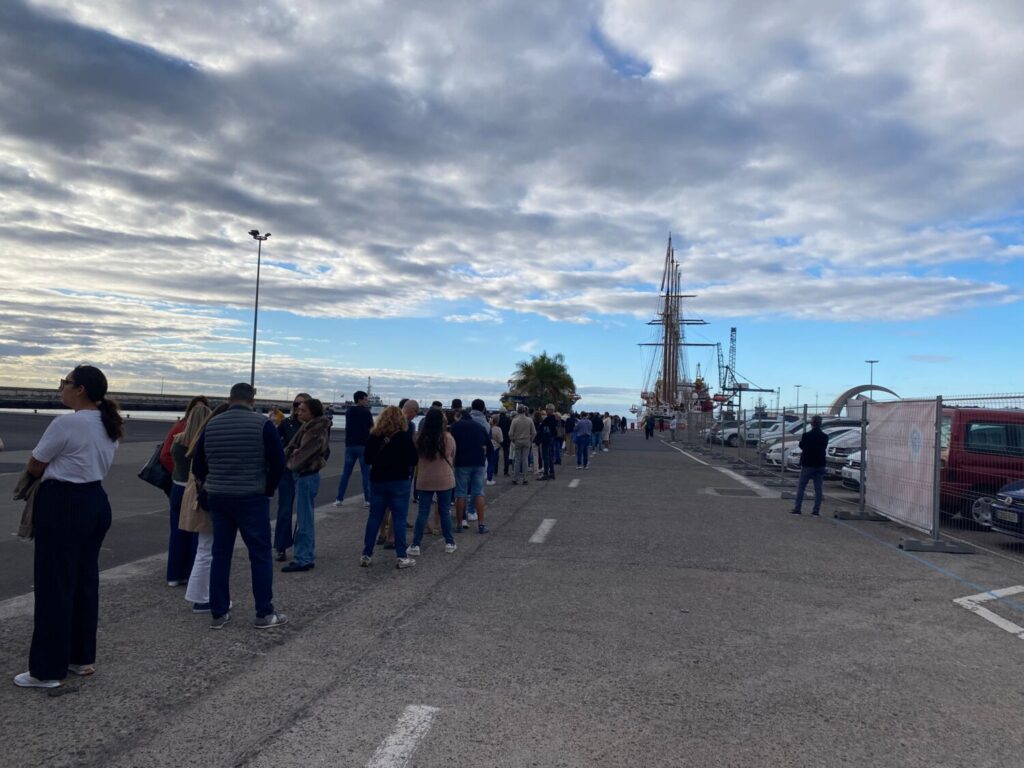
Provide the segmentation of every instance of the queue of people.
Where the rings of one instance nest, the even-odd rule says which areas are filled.
[[[170,474],[167,585],[186,586],[185,597],[194,613],[210,613],[210,627],[217,631],[231,622],[230,572],[236,538],[240,534],[248,552],[257,630],[283,626],[289,618],[273,604],[273,563],[287,561],[282,573],[308,572],[316,566],[315,500],[320,488],[320,473],[330,457],[331,422],[321,401],[303,392],[294,398],[290,415],[257,413],[254,388],[245,382],[232,386],[227,402],[212,410],[206,397],[192,398],[185,415],[169,432],[158,457]],[[355,393],[356,404],[346,412],[344,469],[334,503],[340,507],[356,463],[360,465],[363,501],[368,509],[359,566],[371,566],[376,545],[394,546],[398,570],[415,566],[433,510],[448,554],[457,552],[456,534],[476,525],[477,534],[487,534],[485,487],[512,473],[512,485],[526,484],[530,465],[536,465],[538,479],[552,480],[564,454],[576,455],[578,469],[589,468],[590,449],[608,451],[612,432],[625,429],[625,419],[597,414],[559,414],[552,404],[531,414],[525,406],[488,417],[479,398],[466,410],[457,398],[446,411],[436,400],[416,428],[419,405],[414,399],[386,408],[374,421],[364,393]],[[15,676],[17,686],[54,688],[69,674],[90,675],[95,671],[100,548],[111,523],[111,508],[102,486],[124,431],[117,405],[107,397],[107,379],[98,368],[82,364],[60,381],[61,400],[73,412],[54,418],[33,451],[18,489],[33,513],[29,525],[35,540],[35,616],[28,671]],[[270,500],[277,495],[276,528],[271,533]],[[407,525],[411,497],[418,503],[414,525]],[[412,528],[412,544],[407,543],[407,526]]]

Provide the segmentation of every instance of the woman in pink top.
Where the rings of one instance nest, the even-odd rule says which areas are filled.
[[[425,526],[430,514],[432,499],[436,495],[442,531],[446,544],[445,553],[454,553],[456,549],[450,512],[455,482],[453,463],[456,447],[455,439],[448,433],[446,420],[442,411],[432,407],[425,415],[416,439],[416,446],[419,457],[415,489],[419,505],[419,511],[414,527],[413,544],[408,551],[408,555],[419,555]]]

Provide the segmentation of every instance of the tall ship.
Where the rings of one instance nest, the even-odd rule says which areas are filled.
[[[668,416],[674,411],[708,410],[711,402],[705,381],[699,374],[693,379],[689,375],[686,351],[688,347],[718,347],[710,343],[693,343],[686,341],[686,326],[707,325],[706,320],[685,315],[684,300],[696,298],[695,294],[682,294],[682,268],[676,257],[670,234],[665,256],[660,288],[661,306],[656,315],[647,324],[658,329],[653,340],[640,345],[645,348],[653,350],[654,354],[644,356],[646,363],[644,388],[640,395],[642,404],[632,406],[631,411],[642,416],[653,414],[657,416]]]

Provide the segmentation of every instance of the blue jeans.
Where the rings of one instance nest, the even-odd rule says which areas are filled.
[[[593,432],[592,436],[591,444],[594,449],[600,448],[602,433],[600,432]]]
[[[184,531],[179,528],[180,510],[184,490],[184,486],[172,484],[169,500],[169,523],[170,527],[168,545],[167,581],[188,581],[197,550],[198,540],[197,533]]]
[[[585,434],[576,437],[576,452],[577,466],[588,466],[589,462],[589,452],[591,437]]]
[[[550,439],[541,444],[544,468],[544,475],[553,478],[555,475],[554,460],[554,439]]]
[[[499,450],[492,447],[488,448],[487,461],[487,481],[493,480],[498,468]]]
[[[417,497],[419,509],[414,529],[413,540],[413,546],[421,546],[425,526],[429,517],[432,499],[436,493],[438,504],[438,511],[441,523],[442,533],[447,544],[455,544],[450,511],[453,495],[453,489],[441,491],[417,490]]]
[[[358,461],[360,469],[364,500],[368,502],[371,500],[370,485],[368,468],[365,461],[365,446],[346,446],[343,473],[340,480],[335,500],[342,501],[356,462]]]
[[[564,438],[558,438],[556,437],[554,441],[554,464],[561,465],[562,449]]]
[[[292,519],[295,494],[295,483],[293,473],[286,470],[282,474],[278,489],[278,506],[274,537],[274,549],[280,552],[284,552],[294,544]]]
[[[390,507],[392,514],[392,527],[394,531],[396,555],[404,559],[407,555],[406,528],[410,495],[410,479],[397,481],[375,482],[370,484],[370,507],[365,530],[363,556],[372,556],[375,542],[381,527],[386,510]]]
[[[251,572],[252,588],[257,616],[261,617],[274,613],[272,598],[273,569],[269,512],[269,499],[264,496],[237,497],[209,494],[209,503],[214,535],[210,581],[211,615],[218,617],[228,613],[230,602],[229,583],[232,557],[236,536],[239,531],[248,550]]]
[[[808,482],[812,480],[814,485],[815,499],[812,514],[819,514],[823,496],[823,481],[825,474],[825,467],[802,467],[794,504],[794,511],[800,511]]]
[[[296,515],[296,526],[294,538],[294,563],[301,565],[313,564],[315,560],[314,502],[320,486],[320,477],[319,472],[303,476],[294,475],[297,502]]]

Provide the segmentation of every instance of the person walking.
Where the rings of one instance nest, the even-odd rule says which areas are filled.
[[[829,437],[821,428],[822,420],[820,415],[814,415],[811,421],[812,428],[801,437],[799,444],[801,451],[800,463],[801,471],[792,514],[801,514],[802,503],[808,482],[813,481],[815,495],[812,516],[820,516],[820,509],[823,498],[823,480],[825,475],[826,459],[826,453]]]
[[[484,485],[486,453],[491,441],[488,431],[469,415],[465,415],[450,427],[450,431],[456,442],[456,454],[454,464],[454,469],[456,484],[456,516],[459,529],[468,528],[470,520],[478,523],[478,533],[485,534],[489,532],[484,520]]]
[[[365,449],[373,424],[373,418],[369,405],[368,394],[363,391],[358,391],[353,394],[354,404],[347,409],[345,415],[345,454],[343,471],[339,484],[334,506],[338,507],[342,506],[345,493],[355,465],[358,461],[361,477],[365,507],[370,507],[370,483],[365,456]]]
[[[669,442],[673,443],[677,442],[677,429],[679,421],[679,415],[677,411],[673,411],[669,422],[670,438]]]
[[[211,411],[205,404],[198,403],[189,413],[185,420],[185,428],[174,437],[170,450],[173,462],[172,481],[172,490],[170,498],[170,529],[166,575],[168,586],[187,585],[193,568],[198,546],[198,535],[194,532],[183,530],[179,527],[182,500],[189,477],[191,460],[188,455],[189,446],[196,439],[209,418]]]
[[[648,413],[644,420],[645,441],[653,438],[655,427],[655,418],[653,413]]]
[[[610,439],[612,422],[611,417],[608,412],[606,412],[601,420],[602,425],[601,434],[601,442],[603,452],[608,452],[610,448]]]
[[[557,430],[560,420],[556,415],[554,405],[550,403],[545,408],[545,415],[541,423],[540,432],[544,471],[541,480],[555,480],[555,465],[554,461],[555,451],[555,443],[557,439]]]
[[[315,498],[320,488],[320,471],[326,465],[329,452],[330,420],[325,416],[322,402],[314,397],[302,401],[297,409],[297,416],[301,426],[285,448],[287,474],[292,473],[297,503],[296,526],[294,534],[294,560],[281,568],[282,572],[305,572],[315,567],[315,535],[314,514]]]
[[[371,565],[375,542],[383,521],[386,510],[391,509],[398,570],[414,566],[416,561],[407,555],[406,528],[410,495],[410,479],[412,471],[418,461],[418,455],[408,429],[408,421],[399,407],[388,406],[381,413],[371,431],[366,446],[366,460],[370,466],[370,506],[364,534],[364,546],[360,561],[360,566],[367,567]]]
[[[512,418],[506,408],[502,408],[499,418],[498,425],[502,433],[502,441],[501,445],[503,461],[503,472],[504,476],[509,476],[512,463],[510,431]]]
[[[287,558],[287,550],[294,545],[293,524],[293,512],[295,500],[295,480],[291,471],[284,471],[277,491],[278,505],[274,535],[274,546],[277,562],[284,562]],[[293,398],[292,408],[288,417],[277,424],[277,431],[283,447],[287,446],[302,427],[298,414],[301,405],[312,397],[303,391]]]
[[[574,430],[573,438],[576,445],[576,463],[577,469],[585,469],[589,468],[589,455],[592,439],[592,421],[583,414],[576,422]]]
[[[441,529],[446,543],[445,552],[450,554],[455,552],[457,548],[452,529],[451,508],[455,482],[453,463],[456,452],[456,442],[448,431],[446,421],[442,411],[438,409],[430,409],[422,421],[416,439],[418,460],[415,483],[418,512],[414,527],[412,546],[408,550],[408,556],[419,556],[425,528],[430,514],[432,502],[436,497]]]
[[[277,488],[286,461],[277,431],[272,423],[254,410],[255,390],[249,383],[234,384],[230,391],[227,410],[210,419],[197,442],[192,461],[193,474],[204,487],[214,531],[210,585],[211,629],[221,629],[231,620],[229,583],[233,550],[239,531],[248,551],[256,617],[254,626],[259,629],[276,627],[287,623],[287,616],[275,610],[273,603],[273,569],[269,501]]]
[[[527,484],[526,474],[528,466],[530,450],[536,435],[536,429],[532,420],[527,414],[527,409],[525,405],[519,404],[516,409],[517,413],[516,417],[512,420],[509,431],[510,440],[514,456],[513,467],[513,485]]]
[[[29,656],[29,669],[13,678],[18,687],[56,688],[63,684],[68,672],[85,676],[95,672],[99,602],[99,551],[111,523],[111,508],[102,483],[109,470],[123,433],[123,420],[114,401],[107,398],[108,382],[101,369],[81,364],[60,381],[59,390],[62,404],[74,412],[54,417],[32,451],[26,467],[27,475],[40,485],[35,491],[33,518],[34,552],[34,624]]]

